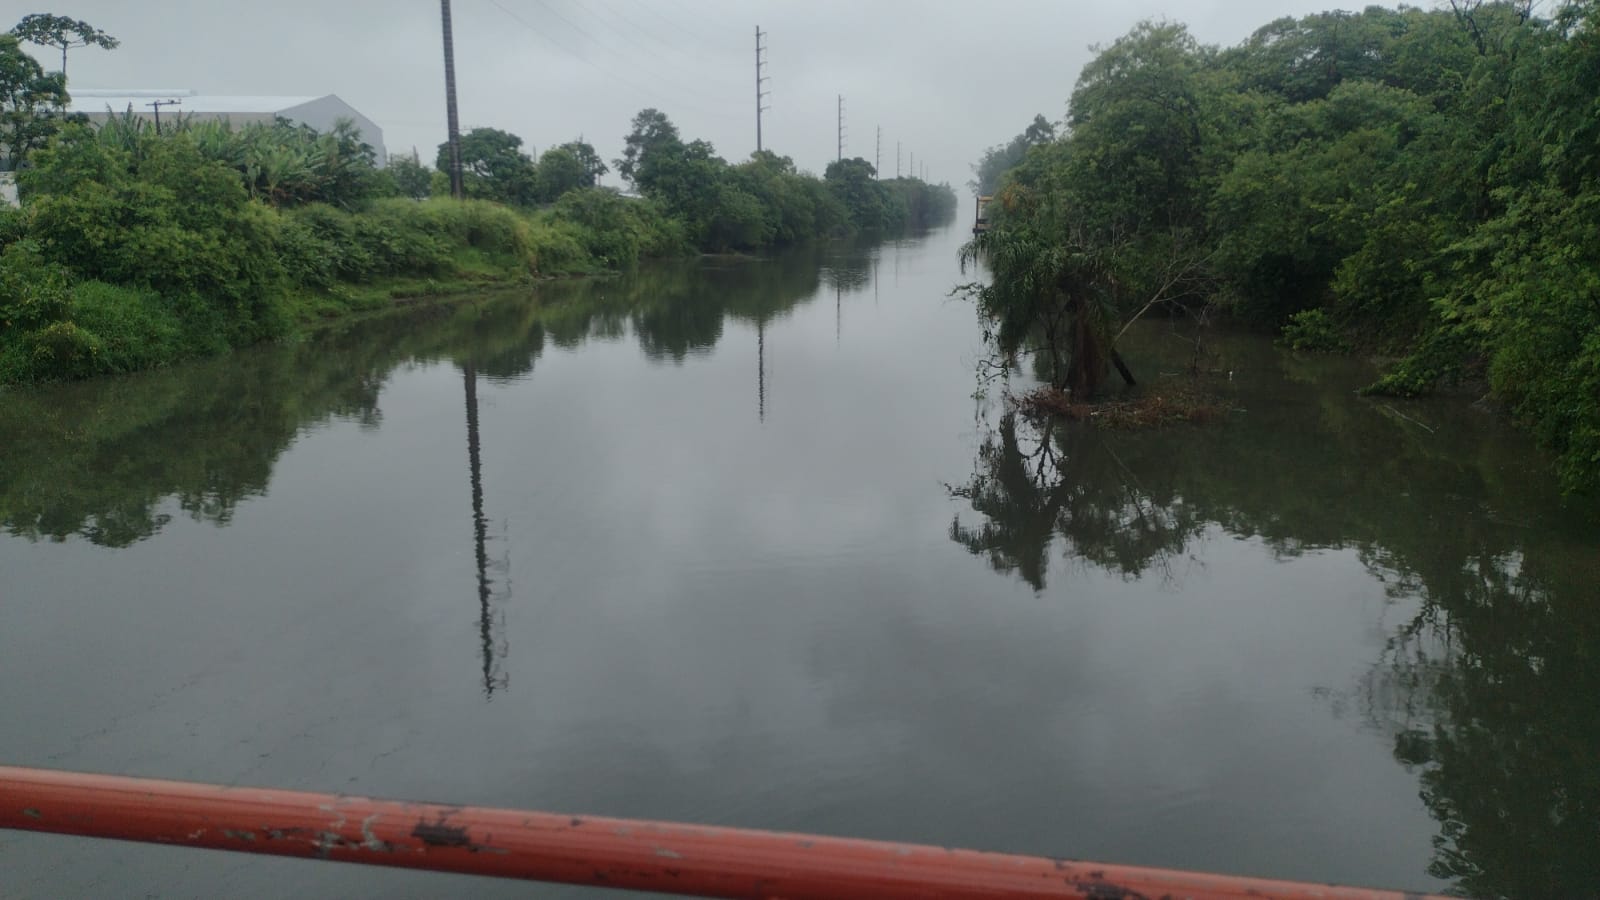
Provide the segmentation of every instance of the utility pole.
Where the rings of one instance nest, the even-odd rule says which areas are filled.
[[[915,179],[917,176],[917,169],[914,152],[910,152],[909,155],[909,163],[908,167],[911,178]]]
[[[881,124],[876,130],[875,158],[874,163],[874,173],[875,179],[881,180]]]
[[[901,141],[896,141],[896,180],[901,179],[901,164],[902,160]]]
[[[844,99],[841,93],[837,99],[838,104],[837,121],[837,160],[842,161],[845,134],[844,129]]]
[[[459,122],[456,92],[452,24],[450,0],[441,0],[441,10],[447,110],[447,136],[449,147],[451,196],[460,200],[464,194]]]
[[[145,105],[152,107],[154,111],[154,124],[156,133],[159,137],[161,133],[160,110],[162,106],[166,106],[179,105],[182,101],[174,99],[160,100],[159,99]]]
[[[763,33],[757,25],[755,30],[756,48],[756,127],[757,153],[763,151],[762,125],[762,115],[764,111],[771,108],[763,105],[763,99],[770,95],[770,91],[763,90],[763,84],[771,79],[763,75],[763,68],[766,64],[763,60],[763,53],[766,48],[762,43]]]

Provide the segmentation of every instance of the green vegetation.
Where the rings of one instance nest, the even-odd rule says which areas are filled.
[[[930,186],[916,179],[877,180],[872,165],[860,157],[830,163],[822,180],[797,171],[791,158],[760,151],[744,164],[728,165],[705,140],[685,143],[668,117],[656,109],[645,109],[634,118],[622,158],[616,160],[617,171],[645,197],[659,203],[667,213],[683,222],[689,239],[703,249],[713,251],[749,250],[862,231],[925,227],[949,221],[954,215],[957,197],[948,185]]]
[[[957,545],[1051,599],[1063,595],[1057,582],[1081,584],[1085,568],[1117,577],[1167,580],[1175,593],[1210,577],[1192,561],[1218,540],[1248,540],[1282,559],[1343,552],[1386,583],[1392,598],[1373,623],[1386,635],[1357,681],[1330,685],[1334,713],[1389,738],[1394,759],[1420,778],[1420,801],[1439,823],[1428,871],[1465,897],[1582,897],[1600,878],[1600,858],[1593,853],[1600,775],[1589,762],[1600,752],[1600,670],[1594,650],[1600,638],[1600,605],[1593,603],[1600,564],[1592,549],[1599,533],[1583,511],[1562,512],[1554,486],[1538,478],[1521,440],[1509,440],[1483,413],[1459,407],[1428,412],[1396,400],[1408,412],[1427,417],[1430,433],[1382,406],[1351,401],[1368,368],[1348,359],[1268,352],[1255,340],[1219,333],[1214,347],[1232,365],[1261,376],[1229,384],[1229,404],[1249,409],[1226,428],[1185,428],[1175,449],[1174,433],[1096,428],[1063,420],[1007,415],[982,435],[971,476],[950,488],[964,504],[947,532]],[[1180,363],[1167,327],[1132,330],[1129,361],[1153,369]]]
[[[969,245],[964,257],[987,265],[992,283],[972,287],[999,353],[1009,360],[1037,353],[1055,386],[1091,396],[1102,388],[1128,321],[1154,308],[1179,313],[1213,301],[1242,321],[1285,330],[1286,342],[1307,349],[1362,348],[1402,359],[1370,392],[1411,395],[1457,382],[1484,383],[1557,454],[1568,490],[1600,490],[1600,247],[1592,238],[1600,232],[1600,1],[1571,0],[1543,19],[1528,2],[1455,1],[1448,9],[1380,8],[1279,19],[1232,49],[1201,46],[1177,23],[1144,23],[1105,49],[1084,70],[1071,98],[1063,135],[1052,139],[1040,121],[976,165],[980,190],[996,182],[995,170],[1016,161],[998,181],[990,231]]]
[[[718,345],[729,320],[763,324],[784,316],[823,288],[821,248],[709,268],[677,259],[611,279],[576,279],[549,285],[538,305],[516,292],[456,304],[411,306],[375,321],[338,321],[304,339],[126,379],[9,392],[0,407],[0,432],[13,440],[0,455],[0,531],[31,540],[65,540],[75,535],[104,546],[126,547],[157,534],[175,508],[198,520],[226,524],[239,502],[266,490],[276,460],[305,429],[337,418],[375,424],[383,419],[379,399],[390,378],[416,363],[447,362],[492,380],[516,378],[532,371],[548,346],[577,347],[590,340],[614,340],[630,333],[647,357],[677,362]],[[80,286],[74,299],[94,309],[122,309],[135,298],[158,308],[160,294],[129,298],[122,289]],[[866,257],[847,261],[865,268]]]
[[[24,19],[0,44],[0,162],[17,171],[25,209],[0,213],[0,384],[134,371],[285,336],[307,321],[391,305],[396,297],[456,293],[552,275],[593,273],[693,251],[749,251],[869,230],[924,227],[953,217],[955,193],[914,180],[878,181],[863,160],[843,160],[820,179],[797,172],[789,159],[766,153],[730,167],[703,140],[684,144],[666,116],[652,109],[640,113],[619,168],[643,196],[630,198],[597,185],[608,169],[590,144],[576,140],[531,157],[518,136],[492,128],[476,128],[462,137],[466,201],[439,200],[449,148],[441,147],[436,173],[403,156],[381,169],[353,126],[342,122],[326,134],[288,121],[240,126],[176,118],[162,131],[129,110],[96,128],[63,113],[67,99],[65,73],[49,74],[20,48],[21,39],[62,50],[90,45],[112,50],[118,42],[86,23],[41,14]]]

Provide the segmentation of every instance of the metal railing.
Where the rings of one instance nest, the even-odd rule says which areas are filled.
[[[0,766],[0,828],[519,879],[723,898],[1030,898],[1143,898],[1327,900],[1418,900],[1422,895],[817,836],[375,799],[329,794],[199,784]]]

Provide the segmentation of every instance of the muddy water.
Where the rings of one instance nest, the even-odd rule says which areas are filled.
[[[1596,529],[1555,495],[1543,459],[1491,414],[1458,402],[1376,403],[1353,393],[1372,374],[1357,362],[1289,356],[1259,338],[1214,336],[1205,350],[1229,411],[1217,425],[1136,433],[1030,424],[973,395],[982,341],[970,306],[950,299],[959,232],[871,246],[830,246],[762,261],[712,260],[354,323],[297,342],[133,378],[0,395],[0,755],[9,764],[829,833],[1299,879],[1530,896],[1582,895],[1599,882],[1600,626]],[[0,896],[528,896],[526,887],[445,876],[0,833]],[[1157,323],[1143,331],[1129,360],[1155,384],[1190,357],[1180,335]]]

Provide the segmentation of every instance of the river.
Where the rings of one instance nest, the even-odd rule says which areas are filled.
[[[982,338],[971,304],[953,298],[959,227],[915,239],[649,267],[641,273],[343,323],[301,341],[132,377],[0,395],[0,763],[858,836],[1147,865],[1411,889],[1571,897],[1600,885],[1600,528],[1556,494],[1547,461],[1495,414],[1456,400],[1404,403],[1356,396],[1373,371],[1362,361],[1286,354],[1261,337],[1213,334],[1203,350],[1228,411],[1218,423],[1137,432],[1035,424],[1005,415],[998,384],[975,393]],[[0,832],[0,896],[527,897],[527,887],[466,878]],[[1154,383],[1191,355],[1169,323],[1147,324],[1129,358]]]

